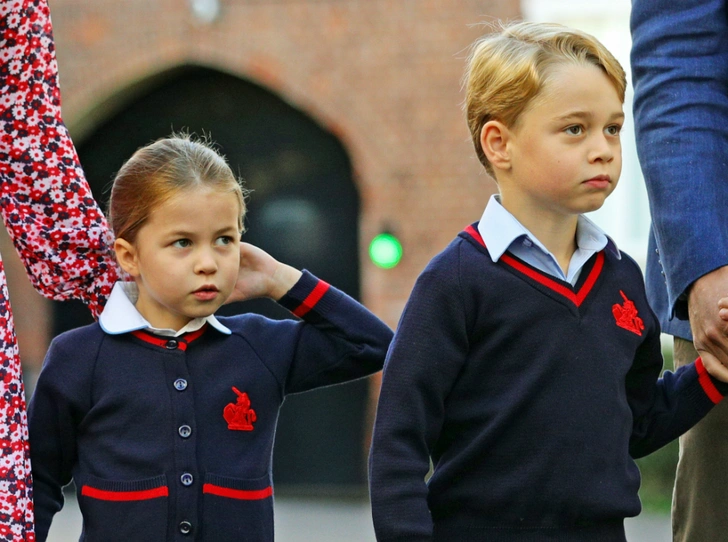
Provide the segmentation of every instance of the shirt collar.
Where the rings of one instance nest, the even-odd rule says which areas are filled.
[[[487,248],[493,262],[497,262],[516,240],[526,237],[536,246],[548,255],[548,249],[500,203],[497,193],[490,198],[478,225],[478,230]],[[621,254],[615,242],[605,234],[603,230],[584,215],[579,215],[577,225],[576,240],[578,248],[597,252],[605,248],[621,260]]]
[[[112,335],[122,334],[141,329],[145,329],[159,335],[172,336],[179,336],[185,333],[196,331],[208,323],[223,334],[231,334],[230,330],[216,319],[214,315],[191,320],[188,324],[178,331],[170,329],[161,329],[155,328],[139,313],[133,302],[138,296],[137,286],[132,282],[126,282],[118,281],[114,286],[107,302],[99,318],[99,323],[103,331]]]

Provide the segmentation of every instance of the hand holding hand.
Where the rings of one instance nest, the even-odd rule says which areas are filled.
[[[724,266],[698,279],[693,285],[688,294],[688,311],[695,347],[702,358],[703,364],[710,375],[724,382],[728,382],[728,266]]]
[[[248,243],[240,242],[240,264],[238,278],[234,289],[226,303],[262,297],[267,297],[278,300],[295,285],[302,275],[301,271],[278,261],[263,250]]]

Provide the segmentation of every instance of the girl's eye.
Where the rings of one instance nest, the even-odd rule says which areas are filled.
[[[613,136],[617,136],[621,132],[621,128],[623,128],[619,125],[611,125],[606,128],[606,132],[610,135]]]
[[[571,135],[581,135],[583,132],[583,127],[579,125],[572,125],[574,126],[570,126],[565,129],[566,133],[570,134]]]
[[[192,242],[188,239],[180,239],[173,242],[172,245],[173,246],[177,248],[186,248],[190,246]]]
[[[229,236],[222,236],[217,238],[216,243],[218,245],[223,246],[231,244],[233,242],[233,238]]]

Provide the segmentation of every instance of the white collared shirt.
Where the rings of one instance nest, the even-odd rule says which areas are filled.
[[[478,225],[478,230],[494,262],[498,261],[506,251],[545,273],[575,285],[578,280],[582,268],[593,255],[606,247],[620,260],[621,254],[613,240],[606,235],[596,224],[583,215],[578,216],[576,235],[577,248],[570,261],[566,275],[554,255],[524,226],[507,210],[501,205],[498,195],[492,195]]]
[[[230,335],[231,331],[217,320],[214,315],[194,319],[178,331],[171,329],[161,329],[155,328],[139,313],[134,304],[138,297],[138,290],[135,282],[124,282],[120,281],[115,283],[110,296],[99,318],[99,324],[104,332],[113,335],[126,333],[137,330],[144,329],[158,335],[176,337],[200,329],[207,323],[222,333]]]

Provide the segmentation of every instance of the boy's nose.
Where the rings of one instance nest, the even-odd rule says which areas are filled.
[[[597,137],[590,154],[590,162],[598,161],[609,162],[614,159],[616,151],[615,145],[604,137]]]

